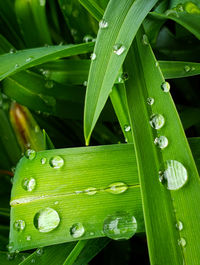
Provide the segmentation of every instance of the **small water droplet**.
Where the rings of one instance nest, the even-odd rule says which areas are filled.
[[[177,12],[183,12],[184,10],[183,4],[178,4],[175,9],[176,9]]]
[[[169,83],[165,81],[165,82],[162,83],[161,87],[164,92],[169,92],[170,90],[170,84]]]
[[[30,160],[33,160],[36,156],[36,151],[31,149],[27,149],[25,153],[25,157]]]
[[[56,157],[52,157],[50,160],[50,166],[56,169],[57,169],[61,168],[64,164],[64,162],[63,158],[59,156],[54,156]]]
[[[45,87],[49,89],[52,88],[53,88],[54,84],[53,80],[47,80],[45,84]]]
[[[191,71],[194,71],[195,69],[195,67],[193,67],[192,66]]]
[[[184,230],[183,229],[183,223],[180,221],[179,220],[176,224],[176,228],[180,231]]]
[[[96,188],[92,187],[90,187],[86,189],[85,192],[87,195],[93,195],[97,193],[97,192]]]
[[[131,126],[129,125],[125,125],[124,128],[125,133],[126,132],[130,132],[131,130]]]
[[[16,49],[15,48],[11,48],[9,51],[10,54],[16,53]]]
[[[25,228],[25,221],[21,220],[18,220],[14,222],[13,226],[16,231],[20,232],[24,230]]]
[[[116,240],[124,239],[128,239],[132,237],[135,233],[137,229],[137,222],[134,216],[133,217],[130,213],[123,211],[119,211],[121,212],[116,212],[116,213],[105,218],[103,226],[103,230],[105,235],[110,238]]]
[[[34,128],[35,133],[39,133],[40,132],[40,128],[37,124]]]
[[[90,58],[92,61],[96,59],[96,54],[94,53],[92,53],[90,57]]]
[[[15,259],[15,253],[14,252],[12,253],[7,253],[7,260],[9,260],[10,261]]]
[[[30,192],[34,190],[36,186],[36,180],[33,178],[24,178],[22,182],[22,185],[23,189]]]
[[[93,37],[90,35],[85,35],[83,39],[84,40],[82,41],[87,43],[93,41]]]
[[[48,70],[46,70],[42,69],[42,74],[46,80],[50,79],[51,75],[51,72]]]
[[[19,68],[19,64],[15,64],[15,69]]]
[[[177,190],[183,187],[186,183],[188,179],[187,171],[185,167],[179,162],[175,160],[167,160],[165,164],[165,170],[160,172],[159,173],[159,179],[160,181],[167,189],[172,190]]]
[[[11,170],[14,174],[15,173],[16,167],[14,165],[12,168],[11,166]]]
[[[190,66],[186,65],[184,67],[185,72],[189,72],[191,70]]]
[[[46,163],[47,159],[45,157],[41,159],[41,164],[44,165]]]
[[[122,182],[115,182],[117,183],[113,183],[108,186],[108,190],[107,188],[106,191],[113,194],[120,194],[126,191],[128,188],[127,184],[126,184]]]
[[[29,62],[34,58],[31,56],[27,58],[26,60],[27,64]]]
[[[156,67],[160,66],[159,65],[158,61],[156,61],[155,64]]]
[[[151,127],[157,130],[163,127],[163,126],[165,122],[165,121],[164,117],[160,114],[156,114],[152,115],[150,119],[150,123]]]
[[[70,229],[70,233],[73,238],[78,238],[84,235],[85,231],[84,226],[80,223],[75,223],[75,225],[74,223]]]
[[[154,98],[148,97],[147,100],[147,104],[149,105],[153,105],[154,103]]]
[[[35,263],[35,259],[31,259],[31,263]]]
[[[55,201],[54,204],[56,205],[60,202],[57,201]]]
[[[148,36],[145,34],[143,34],[142,39],[142,43],[145,45],[149,45],[149,43]]]
[[[126,50],[125,46],[124,46],[121,44],[115,44],[113,47],[114,53],[118,55],[120,55]]]
[[[163,149],[167,147],[168,145],[168,141],[167,137],[163,136],[158,136],[160,137],[156,137],[154,141],[155,145],[156,145],[161,149]]]
[[[13,252],[14,244],[15,243],[11,242],[7,245],[7,248],[9,252]]]
[[[27,237],[26,235],[26,240],[29,241],[31,241],[31,236],[29,234]]]
[[[44,233],[49,232],[53,230],[58,227],[58,226],[60,222],[60,218],[58,212],[51,208],[46,208],[41,210],[35,214],[34,221],[34,225],[39,231],[40,232]]]
[[[108,22],[104,19],[103,19],[99,21],[99,28],[102,29],[108,28]]]
[[[178,245],[184,247],[186,246],[186,242],[185,238],[180,238],[178,241]]]
[[[41,256],[44,252],[43,248],[38,248],[36,251],[37,256]]]
[[[173,16],[178,18],[179,16],[178,12],[176,10],[172,9],[167,9],[169,10],[165,11],[165,15],[168,16]]]
[[[88,82],[86,81],[84,81],[83,84],[85,87],[87,86]]]

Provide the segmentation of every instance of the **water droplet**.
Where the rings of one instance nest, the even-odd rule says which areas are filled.
[[[85,192],[87,195],[93,195],[97,193],[97,192],[96,188],[92,187],[90,187],[86,189]]]
[[[131,126],[129,125],[125,125],[124,128],[125,132],[130,132],[131,130]]]
[[[113,47],[114,53],[118,55],[120,55],[126,50],[125,46],[124,46],[121,44],[115,44]]]
[[[200,14],[200,10],[198,6],[192,2],[186,2],[184,5],[184,9],[187,13],[194,14]]]
[[[50,208],[47,207],[47,208],[41,210],[35,214],[34,221],[34,225],[39,231],[40,232],[44,233],[49,232],[53,230],[58,227],[58,226],[60,222],[60,218],[58,214],[54,209]]]
[[[60,202],[57,201],[55,201],[54,204],[56,205]]]
[[[59,156],[54,156],[56,157],[52,157],[50,160],[50,166],[56,169],[57,169],[61,168],[64,164],[64,162],[63,158]]]
[[[9,252],[13,252],[14,244],[15,243],[11,242],[7,245],[7,248]]]
[[[186,246],[186,240],[184,238],[180,238],[178,241],[178,245],[184,247]]]
[[[31,259],[31,263],[35,263],[35,259]]]
[[[99,28],[102,29],[108,28],[108,22],[105,20],[103,19],[99,21]]]
[[[90,58],[92,61],[96,59],[96,54],[94,53],[92,53],[90,57]]]
[[[167,82],[163,82],[161,86],[162,90],[165,92],[169,92],[170,90],[170,84]]]
[[[83,191],[75,191],[75,194],[79,194],[83,193]]]
[[[37,256],[41,256],[44,252],[43,248],[38,248],[36,251]]]
[[[175,9],[176,9],[177,12],[183,12],[184,10],[183,4],[178,4]]]
[[[105,218],[103,228],[104,234],[108,237],[115,240],[126,239],[128,239],[132,237],[135,233],[137,229],[137,222],[134,216],[131,215],[131,214],[124,211],[119,211],[121,212],[116,212],[116,213]]]
[[[44,165],[46,163],[47,159],[45,157],[41,159],[41,164]]]
[[[27,149],[25,153],[25,157],[30,160],[33,160],[36,156],[36,151],[31,149]]]
[[[14,165],[12,168],[11,166],[11,170],[14,174],[15,173],[16,167]]]
[[[186,65],[184,67],[185,72],[189,72],[191,70],[190,66]]]
[[[14,252],[12,253],[7,253],[7,260],[11,261],[11,260],[15,259],[15,253]]]
[[[180,221],[179,220],[176,224],[176,228],[180,231],[184,230],[183,229],[183,223]]]
[[[165,121],[164,117],[160,114],[156,114],[152,115],[150,119],[150,123],[151,127],[157,130],[163,127],[163,126],[165,122]]]
[[[144,45],[148,45],[149,43],[148,37],[145,33],[142,37],[142,42]]]
[[[87,86],[88,82],[86,81],[84,81],[83,84],[85,86]]]
[[[166,186],[167,189],[172,190],[177,190],[181,188],[186,184],[188,177],[186,168],[179,162],[175,160],[167,160],[165,164],[165,170],[160,172],[159,173],[159,179],[162,184]]]
[[[172,9],[168,9],[165,13],[166,16],[173,16],[178,18],[179,16],[178,12],[176,10]]]
[[[194,71],[195,69],[195,67],[193,67],[192,66],[191,71]]]
[[[27,241],[31,241],[31,236],[29,234],[26,238]]]
[[[83,39],[84,40],[82,41],[87,43],[92,41],[93,39],[94,38],[90,35],[85,35]]]
[[[34,128],[35,133],[39,133],[40,132],[40,128],[37,124]]]
[[[29,191],[33,191],[35,188],[36,184],[36,180],[33,178],[24,178],[24,180],[22,182],[22,186],[24,190]]]
[[[46,80],[50,79],[51,75],[51,72],[48,70],[46,70],[42,69],[42,74]]]
[[[148,97],[147,100],[147,104],[149,105],[153,105],[154,103],[154,98]]]
[[[168,141],[167,137],[163,136],[158,136],[160,137],[156,137],[154,141],[155,145],[156,145],[161,149],[163,149],[167,147],[168,145]]]
[[[15,69],[19,68],[19,64],[15,64]]]
[[[116,194],[120,194],[126,191],[128,188],[127,184],[126,184],[122,182],[115,182],[117,183],[113,183],[108,186],[108,189],[105,190],[109,192],[109,193]]]
[[[160,66],[159,65],[158,61],[156,61],[155,64],[156,67]]]
[[[73,238],[78,238],[84,235],[85,231],[84,226],[80,223],[75,223],[75,225],[74,223],[70,229],[70,233]]]
[[[16,231],[20,232],[24,230],[25,228],[25,221],[21,220],[18,220],[14,222],[13,226]]]
[[[10,54],[16,53],[16,49],[15,48],[11,48],[9,51]]]
[[[29,62],[34,58],[31,56],[27,58],[26,60],[27,64]]]
[[[54,84],[53,80],[47,80],[45,84],[45,87],[49,89],[52,88],[53,88]]]

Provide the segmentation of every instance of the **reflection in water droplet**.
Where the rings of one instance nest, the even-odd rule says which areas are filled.
[[[45,157],[41,159],[41,164],[44,165],[46,163],[47,159]]]
[[[149,42],[148,38],[146,34],[145,33],[142,37],[142,42],[144,45],[148,45],[149,43]]]
[[[103,19],[99,21],[99,28],[103,29],[108,28],[108,22],[105,20]]]
[[[131,131],[131,126],[129,125],[125,125],[124,128],[125,132],[127,132]]]
[[[147,104],[149,105],[153,105],[154,103],[154,98],[148,97],[147,100]]]
[[[96,54],[94,53],[92,53],[90,57],[90,58],[92,61],[96,59]]]
[[[186,246],[186,242],[185,238],[180,238],[178,241],[178,245],[184,247]]]
[[[165,122],[165,121],[164,117],[160,114],[156,114],[152,115],[149,122],[150,122],[151,127],[157,130],[163,127],[163,126]]]
[[[73,238],[78,238],[82,236],[83,236],[83,235],[85,232],[84,226],[80,223],[75,223],[75,225],[74,223],[70,229],[70,233]]]
[[[108,186],[108,189],[105,190],[108,192],[114,194],[120,194],[124,192],[128,189],[128,185],[122,182],[115,182],[117,183],[113,183]]]
[[[93,195],[97,193],[97,192],[96,188],[92,187],[90,187],[86,189],[85,192],[87,195]]]
[[[167,82],[163,82],[161,86],[162,90],[165,92],[169,92],[170,90],[170,84]]]
[[[176,228],[180,231],[184,230],[183,229],[183,223],[180,221],[179,220],[176,224]]]
[[[34,190],[36,186],[36,180],[33,178],[24,178],[22,182],[22,185],[23,189],[30,192]]]
[[[26,238],[27,241],[31,241],[31,236],[29,234]]]
[[[163,149],[167,147],[168,145],[168,141],[167,137],[163,136],[158,136],[160,137],[156,137],[154,141],[154,142],[159,148]]]
[[[186,168],[179,162],[175,160],[167,160],[165,164],[165,170],[160,172],[159,173],[159,179],[162,184],[166,186],[167,189],[172,190],[177,190],[181,188],[186,184],[188,177]]]
[[[105,218],[103,228],[104,234],[108,237],[115,240],[126,239],[128,239],[132,237],[135,233],[137,229],[137,222],[134,216],[133,217],[130,213],[123,211],[119,211],[121,212],[116,212],[116,213]]]
[[[49,232],[53,230],[58,226],[60,222],[60,218],[58,214],[54,209],[50,208],[47,207],[47,208],[41,210],[35,214],[34,221],[34,225],[39,231],[40,232],[44,233]]]
[[[20,232],[24,230],[25,228],[25,221],[21,220],[18,220],[14,222],[13,226],[16,231]]]
[[[64,164],[64,162],[63,158],[59,156],[56,156],[51,158],[49,164],[50,162],[50,166],[56,169],[57,169],[61,168]]]
[[[121,55],[125,50],[126,49],[125,46],[124,46],[121,44],[115,44],[113,47],[114,53],[118,55]]]
[[[31,149],[27,149],[25,153],[25,157],[30,160],[33,160],[36,156],[36,151]]]

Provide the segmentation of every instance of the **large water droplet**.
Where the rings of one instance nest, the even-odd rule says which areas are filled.
[[[36,186],[36,180],[33,178],[24,178],[22,182],[22,185],[23,189],[30,192],[34,190]]]
[[[70,229],[70,233],[73,238],[78,238],[82,236],[83,236],[83,235],[85,232],[84,226],[80,223],[75,223],[75,225],[74,223]]]
[[[57,169],[61,168],[64,164],[64,162],[63,158],[59,156],[56,156],[51,158],[49,164],[50,162],[50,166],[56,169]]]
[[[14,222],[13,226],[16,231],[20,232],[24,230],[25,228],[25,221],[21,220],[18,220]]]
[[[110,215],[104,220],[103,230],[105,235],[110,238],[116,240],[124,239],[128,239],[132,237],[135,233],[137,229],[137,222],[134,216],[131,215],[131,214],[124,211],[122,211],[118,212],[114,213],[116,214]]]
[[[105,20],[103,19],[99,21],[99,28],[103,29],[108,28],[108,22]]]
[[[97,193],[97,192],[96,188],[92,187],[90,187],[86,189],[85,192],[87,195],[93,195]]]
[[[94,53],[92,53],[90,57],[90,58],[92,61],[96,59],[96,54]]]
[[[128,185],[122,182],[115,182],[117,183],[113,183],[108,186],[108,189],[105,190],[108,192],[114,194],[119,194],[124,192],[128,189]]]
[[[170,84],[169,83],[165,81],[165,82],[162,83],[161,87],[163,91],[167,93],[168,92],[170,91]]]
[[[118,55],[121,55],[125,50],[126,49],[125,46],[124,46],[121,44],[115,44],[113,47],[114,53]]]
[[[190,66],[186,65],[184,67],[185,72],[189,72],[191,70]]]
[[[159,174],[159,178],[160,182],[166,186],[168,190],[177,190],[184,186],[186,184],[188,177],[186,168],[179,162],[175,160],[167,160],[165,164],[165,169],[162,173],[162,170]]]
[[[168,145],[168,141],[167,137],[163,136],[158,136],[160,137],[156,137],[154,141],[154,142],[159,148],[163,149],[167,147]]]
[[[34,219],[34,224],[36,228],[37,229],[41,232],[44,233],[49,232],[53,230],[58,227],[58,226],[60,222],[60,218],[58,214],[54,209],[50,208],[45,208],[36,213]]]
[[[36,156],[36,151],[31,149],[27,149],[25,153],[25,157],[29,159],[29,160],[33,160]]]
[[[185,238],[180,238],[178,241],[178,245],[184,247],[186,246],[186,242]]]
[[[151,127],[157,130],[163,127],[163,126],[165,122],[165,121],[164,117],[160,114],[156,114],[152,115],[150,119],[150,123]]]
[[[154,98],[148,97],[147,100],[147,104],[149,105],[153,105],[154,103]]]
[[[124,131],[127,132],[131,131],[131,126],[129,125],[125,125],[124,127]]]
[[[180,231],[184,230],[183,229],[183,223],[180,221],[179,220],[176,224],[176,228]]]

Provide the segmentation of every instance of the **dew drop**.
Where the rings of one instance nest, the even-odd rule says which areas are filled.
[[[30,58],[29,56],[26,60],[27,63],[31,61],[31,60],[34,58],[30,56]]]
[[[46,163],[47,159],[45,157],[41,159],[41,164],[44,165]]]
[[[47,80],[45,84],[45,87],[49,89],[52,88],[53,88],[54,84],[53,80]]]
[[[11,261],[11,260],[15,259],[15,253],[14,252],[12,253],[7,253],[7,260]]]
[[[92,187],[90,187],[86,189],[85,192],[87,195],[93,195],[97,193],[97,192],[96,188]]]
[[[121,55],[125,50],[126,49],[125,46],[124,46],[121,44],[115,44],[113,47],[114,53],[118,55]]]
[[[172,9],[168,9],[165,13],[166,16],[173,16],[178,18],[179,16],[178,12],[176,10]]]
[[[86,81],[84,81],[83,84],[83,86],[87,87],[88,82]]]
[[[160,66],[159,65],[158,61],[156,61],[155,64],[156,67]]]
[[[84,226],[80,223],[75,223],[75,225],[74,223],[70,229],[70,233],[73,238],[78,238],[84,235],[85,231]]]
[[[11,54],[16,53],[16,49],[12,48],[9,50],[10,55]]]
[[[183,187],[186,183],[188,179],[187,171],[185,167],[179,162],[175,160],[167,160],[165,164],[165,170],[159,172],[159,179],[160,181],[167,189],[172,190],[177,190]]]
[[[109,216],[105,218],[103,228],[104,234],[108,237],[115,240],[126,239],[128,239],[132,237],[135,233],[137,229],[137,222],[134,216],[131,215],[131,214],[124,211],[119,211],[112,215],[109,215]]]
[[[154,141],[155,145],[156,145],[161,149],[163,149],[167,147],[168,145],[168,141],[167,137],[163,136],[158,136],[160,137],[156,137]]]
[[[96,59],[96,54],[94,53],[92,53],[90,57],[90,58],[92,61]]]
[[[193,67],[192,66],[191,71],[194,71],[195,69],[195,67]]]
[[[60,202],[57,201],[55,201],[54,204],[56,205]]]
[[[31,241],[31,236],[29,234],[26,238],[27,241]]]
[[[131,130],[131,126],[129,125],[125,125],[124,128],[125,133],[126,132],[130,132]]]
[[[183,223],[180,221],[179,220],[176,224],[176,228],[180,231],[184,230],[183,229]]]
[[[36,186],[36,180],[33,178],[24,178],[22,182],[22,185],[23,189],[30,192],[34,190]]]
[[[161,86],[162,90],[165,92],[169,92],[170,90],[170,84],[167,82],[163,82]]]
[[[16,231],[20,232],[24,230],[25,228],[25,221],[21,220],[18,220],[14,222],[13,226]]]
[[[40,128],[37,124],[34,128],[35,133],[39,133],[40,132]]]
[[[49,232],[53,230],[58,227],[58,226],[60,222],[60,218],[58,214],[54,209],[50,208],[47,207],[47,208],[41,210],[35,214],[34,221],[34,225],[39,231],[40,232],[44,233]]]
[[[15,64],[15,69],[19,68],[19,64]]]
[[[142,42],[144,45],[148,45],[149,43],[148,37],[145,33],[142,37]]]
[[[9,252],[13,252],[14,244],[15,243],[11,242],[7,245],[7,248]]]
[[[186,242],[185,238],[180,238],[178,241],[178,245],[184,247],[186,246]]]
[[[25,157],[30,160],[33,160],[36,156],[36,151],[31,149],[27,149],[25,153]]]
[[[93,37],[90,35],[85,35],[83,39],[84,40],[82,41],[87,43],[93,41]]]
[[[35,259],[31,259],[31,263],[35,263]]]
[[[51,167],[57,169],[61,168],[64,164],[64,162],[63,158],[59,156],[54,156],[56,157],[52,157],[50,160],[50,162],[49,162]]]
[[[147,104],[149,105],[153,105],[154,103],[154,98],[148,97],[147,100]]]
[[[191,70],[190,66],[186,65],[184,67],[185,72],[189,72]]]
[[[163,126],[165,122],[165,121],[164,117],[160,114],[156,114],[152,115],[150,119],[150,123],[151,127],[157,130],[163,127]]]
[[[177,10],[175,11],[182,12],[184,11],[184,8],[182,4],[178,4],[175,9]]]
[[[44,252],[43,248],[38,248],[36,251],[37,256],[41,256]]]
[[[108,22],[106,20],[102,19],[103,20],[100,20],[99,24],[99,28],[102,29],[108,28]]]
[[[108,192],[114,194],[120,194],[124,192],[128,189],[128,185],[122,182],[115,182],[117,183],[113,183],[108,186],[108,189],[105,190]]]

